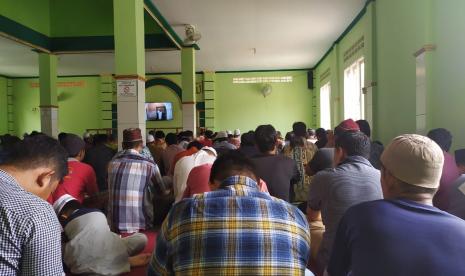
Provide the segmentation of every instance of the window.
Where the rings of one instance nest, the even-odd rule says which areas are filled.
[[[320,88],[320,127],[326,129],[331,129],[331,117],[330,113],[331,93],[331,87],[329,82]]]
[[[362,90],[364,83],[364,59],[362,58],[357,61],[344,70],[344,119],[352,118],[354,120],[365,119],[365,101],[363,92],[362,94]]]
[[[235,84],[254,83],[290,83],[294,80],[292,76],[284,76],[282,77],[249,77],[233,78],[233,83]]]

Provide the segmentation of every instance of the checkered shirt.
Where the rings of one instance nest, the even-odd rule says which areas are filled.
[[[58,275],[63,275],[63,270],[61,256],[61,228],[53,209],[47,202],[21,188],[14,178],[4,171],[0,170],[0,275],[45,275],[49,276]]]
[[[109,196],[109,203],[108,218],[111,229],[116,232],[125,233],[132,233],[151,228],[153,212],[152,199],[147,193],[156,194],[170,194],[170,187],[166,186],[163,180],[158,167],[154,162],[145,158],[132,148],[121,153],[117,156],[109,163],[108,174]]]
[[[213,275],[304,275],[307,261],[310,251],[310,238],[309,229],[305,216],[296,208],[290,204],[260,191],[255,181],[243,176],[234,176],[226,179],[219,190],[197,195],[192,198],[185,199],[173,206],[159,233],[157,245],[150,264],[149,275],[202,275],[206,274]]]

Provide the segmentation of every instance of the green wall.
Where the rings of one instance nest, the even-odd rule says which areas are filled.
[[[465,148],[465,134],[463,120],[464,115],[463,111],[465,106],[465,83],[464,70],[465,58],[464,54],[465,40],[463,33],[465,29],[465,21],[464,17],[465,5],[465,1],[461,0],[455,0],[441,1],[435,0],[431,10],[434,11],[432,21],[433,41],[438,48],[432,53],[433,61],[433,90],[431,102],[434,103],[431,108],[432,118],[432,127],[444,127],[450,130],[453,135],[453,149]]]
[[[372,66],[373,61],[372,54],[372,44],[370,43],[372,35],[370,27],[373,15],[370,3],[365,14],[356,25],[347,32],[340,40],[336,41],[328,54],[314,70],[315,87],[314,92],[316,97],[317,115],[313,126],[319,127],[320,120],[319,111],[319,103],[320,99],[319,94],[320,88],[324,85],[330,82],[331,86],[331,124],[333,128],[344,119],[344,70],[354,62],[364,56],[366,68]],[[363,46],[361,49],[354,51],[344,59],[344,54],[348,51],[355,45],[357,45],[361,38],[363,38]],[[366,86],[372,82],[372,74],[365,70],[365,84]]]
[[[93,128],[99,128],[100,120],[99,91],[100,81],[99,77],[71,77],[67,78],[59,78],[57,83],[72,83],[81,82],[83,86],[58,87],[59,123],[59,131],[74,133],[81,135],[86,129]],[[39,90],[38,83],[38,79],[13,79],[14,110],[15,134],[19,135],[36,130],[40,130]]]
[[[428,4],[429,0],[412,0],[408,1],[398,0],[384,0],[376,2],[377,65],[377,72],[378,80],[376,110],[378,117],[374,124],[378,126],[378,138],[385,142],[402,133],[414,133],[416,129],[416,61],[413,54],[425,44],[431,43],[428,39],[427,24]]]
[[[243,132],[250,130],[254,130],[259,124],[271,124],[278,130],[282,131],[284,134],[292,129],[293,122],[298,121],[303,121],[311,126],[311,91],[307,87],[307,71],[277,71],[275,72],[228,73],[216,73],[216,79],[215,102],[215,130],[233,130],[238,128]],[[263,84],[233,84],[232,81],[234,77],[262,77],[265,76],[272,77],[289,76],[293,77],[293,83],[272,83],[272,94],[264,98],[261,92],[261,88]]]
[[[462,51],[465,44],[465,36],[461,35],[465,27],[465,21],[462,14],[465,9],[465,1],[457,0],[444,1],[436,0],[378,0],[368,5],[365,13],[353,28],[337,43],[333,46],[331,51],[315,69],[316,96],[317,108],[319,104],[319,88],[331,80],[333,126],[342,120],[343,108],[343,71],[351,61],[343,62],[342,55],[347,48],[354,43],[362,33],[365,37],[365,46],[354,58],[365,56],[365,86],[369,86],[372,82],[376,82],[373,92],[373,120],[374,138],[386,143],[396,136],[405,133],[416,133],[416,61],[414,53],[426,45],[433,44],[437,49],[426,54],[427,78],[427,129],[445,127],[451,131],[454,137],[453,149],[465,147],[465,134],[462,130],[460,111],[465,104],[465,82],[462,75],[464,62]],[[330,72],[324,79],[319,79],[329,68]],[[319,123],[319,116],[317,111],[317,126]]]
[[[50,36],[50,0],[0,0],[0,14],[45,35]]]
[[[311,126],[311,91],[307,89],[307,76],[306,71],[278,71],[274,72],[234,73],[216,73],[215,108],[215,130],[222,130],[239,128],[243,131],[254,129],[260,124],[272,124],[279,130],[286,132],[291,130],[292,123],[296,121],[303,121]],[[87,129],[99,128],[101,123],[100,92],[100,77],[74,77],[58,78],[58,86],[63,86],[63,82],[85,83],[82,87],[58,87],[59,121],[59,131],[81,134]],[[40,119],[38,79],[13,79],[15,134],[19,135],[40,129]],[[164,122],[147,122],[147,128],[182,128],[182,101],[171,88],[157,85],[146,89],[146,102],[172,102],[174,111],[173,120]],[[232,84],[232,77],[259,77],[261,76],[293,76],[293,83],[272,83],[273,90],[272,94],[265,98],[260,94],[261,84]],[[155,78],[167,78],[180,86],[181,82],[180,74],[162,75],[148,76],[148,79]],[[196,93],[196,102],[202,102],[204,97],[202,93]],[[196,74],[197,83],[202,82],[202,74]]]

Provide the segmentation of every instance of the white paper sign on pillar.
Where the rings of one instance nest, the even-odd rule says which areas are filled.
[[[117,80],[117,89],[118,97],[137,97],[138,84],[138,80],[136,79],[120,79],[122,80]]]

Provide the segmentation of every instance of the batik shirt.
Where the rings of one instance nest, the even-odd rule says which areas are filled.
[[[37,275],[58,276],[63,274],[63,270],[61,258],[61,228],[54,211],[50,204],[36,196],[26,191],[17,183],[15,179],[4,171],[0,170],[0,275]]]
[[[233,176],[224,180],[219,190],[196,195],[192,198],[185,199],[173,206],[159,233],[156,250],[153,254],[149,271],[149,275],[202,275],[206,274],[213,275],[303,275],[310,250],[310,238],[308,225],[305,216],[296,208],[290,204],[260,191],[255,181],[243,176]]]
[[[318,149],[314,144],[305,140],[305,143],[303,147],[299,146],[295,147],[291,147],[290,145],[285,146],[283,150],[283,154],[291,159],[295,160],[299,172],[302,177],[298,183],[294,184],[294,195],[291,195],[291,201],[298,202],[306,201],[307,199],[311,181],[311,177],[305,173],[305,167],[312,159]]]
[[[132,233],[151,228],[153,216],[153,194],[161,195],[170,193],[170,187],[166,186],[162,178],[157,165],[152,161],[145,158],[133,149],[129,149],[122,152],[109,163],[108,173],[109,193],[109,211],[108,215],[110,227],[114,231],[124,233]]]

